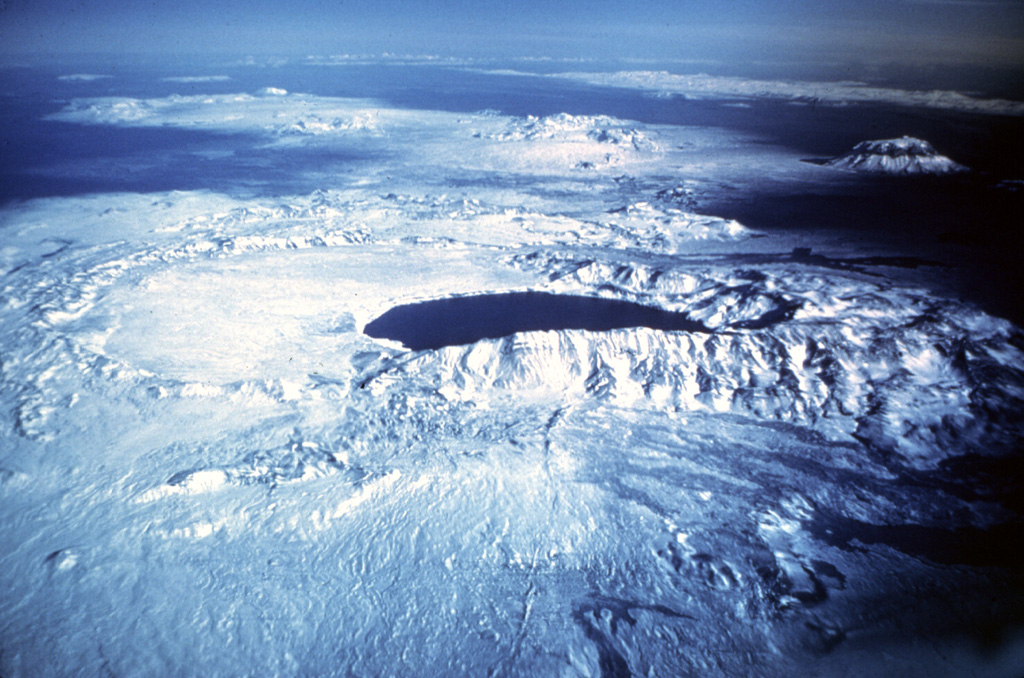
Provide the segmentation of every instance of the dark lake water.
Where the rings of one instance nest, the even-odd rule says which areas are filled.
[[[709,331],[703,324],[689,319],[686,315],[623,301],[600,298],[532,292],[523,292],[447,298],[394,307],[365,326],[364,333],[371,337],[395,340],[412,350],[426,350],[473,343],[482,339],[506,337],[517,332],[575,329],[598,331],[636,327],[643,327],[666,331]]]

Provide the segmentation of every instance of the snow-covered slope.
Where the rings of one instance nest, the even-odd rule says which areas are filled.
[[[643,328],[597,332],[570,330],[527,333],[413,356],[370,377],[363,385],[422,383],[451,399],[481,403],[515,394],[558,392],[564,398],[673,411],[730,413],[745,417],[793,424],[837,442],[861,439],[900,455],[909,467],[933,468],[949,456],[1011,442],[1014,432],[987,423],[995,407],[1010,418],[1019,400],[1008,392],[996,399],[979,397],[1004,380],[986,381],[1024,356],[1015,349],[988,350],[989,342],[1003,343],[1013,335],[1012,326],[950,303],[937,304],[919,290],[886,290],[870,280],[822,274],[785,266],[768,266],[755,273],[715,268],[698,272],[609,261],[539,256],[535,253],[513,257],[508,263],[539,273],[550,280],[549,289],[576,294],[601,294],[672,309],[704,324],[711,332],[663,332]]]
[[[827,161],[826,165],[840,169],[872,173],[902,175],[948,174],[966,172],[968,168],[938,153],[929,142],[907,136],[893,139],[860,142],[848,153]]]
[[[258,96],[80,100],[58,115],[66,122],[244,132],[237,143],[303,144],[314,161],[357,143],[375,151],[350,181],[324,175],[325,191],[257,197],[201,191],[90,195],[13,203],[0,215],[0,675],[514,676],[967,675],[1009,653],[989,629],[1012,635],[1024,601],[1010,557],[992,544],[1015,526],[994,478],[1024,438],[1024,337],[1014,325],[914,286],[886,267],[787,255],[793,245],[698,210],[691,175],[720,180],[732,165],[763,176],[771,166],[822,174],[765,145],[741,152],[725,133],[655,128],[604,116],[515,117],[390,110],[359,100],[335,100],[266,90]],[[525,290],[619,299],[682,313],[701,331],[533,331],[421,352],[361,331],[393,306],[421,300]]]

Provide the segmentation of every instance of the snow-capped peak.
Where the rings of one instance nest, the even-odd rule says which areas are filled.
[[[968,168],[938,153],[928,141],[908,136],[898,138],[859,142],[850,152],[830,160],[824,164],[837,168],[857,171],[890,174],[943,174],[965,172]]]

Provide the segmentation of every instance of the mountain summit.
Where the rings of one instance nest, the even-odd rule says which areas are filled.
[[[938,153],[929,142],[908,136],[904,136],[896,139],[865,141],[857,144],[850,152],[827,161],[826,165],[846,170],[899,175],[922,174],[944,174],[964,172],[969,169]]]

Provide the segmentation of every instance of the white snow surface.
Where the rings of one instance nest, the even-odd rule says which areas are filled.
[[[94,124],[120,124],[134,126],[175,126],[223,131],[256,131],[280,135],[373,130],[376,110],[372,101],[322,98],[290,93],[280,88],[266,87],[254,94],[172,95],[166,98],[142,99],[119,97],[78,100],[50,118],[64,121]]]
[[[403,111],[370,102],[267,91],[257,95],[77,100],[57,117],[83,124],[177,126],[258,133],[265,143],[361,143],[388,151],[360,181],[306,195],[246,199],[207,192],[94,195],[23,202],[0,212],[0,409],[5,417],[0,446],[0,622],[2,675],[402,675],[955,675],[987,665],[993,675],[1016,659],[1003,647],[983,661],[963,629],[983,622],[1007,595],[994,571],[933,562],[883,542],[828,541],[821,531],[855,524],[877,529],[983,528],[1007,519],[1004,508],[917,479],[964,455],[1007,456],[1021,437],[1024,371],[1020,329],[974,308],[887,277],[795,260],[738,223],[693,211],[687,175],[726,176],[736,156],[735,139],[596,116],[533,118]],[[361,328],[390,307],[419,300],[522,290],[614,298],[685,313],[709,332],[550,330],[421,352],[365,336]],[[463,176],[515,176],[519,182],[445,187],[438,177]],[[800,163],[762,147],[765,167]],[[733,256],[743,247],[765,254],[757,267]]]
[[[826,165],[840,169],[871,173],[901,175],[950,174],[966,172],[968,168],[938,153],[929,142],[904,135],[899,138],[860,142],[850,152],[827,161]]]
[[[595,85],[636,89],[664,96],[678,96],[697,99],[757,99],[761,98],[786,99],[809,104],[842,105],[869,103],[891,104],[967,112],[1017,116],[1024,115],[1024,102],[991,98],[981,98],[950,90],[911,90],[889,87],[874,86],[858,81],[810,81],[766,80],[702,74],[678,74],[665,71],[621,71],[617,72],[568,72],[539,76],[561,78]],[[516,71],[515,75],[536,75],[529,73]]]
[[[663,167],[665,155],[679,156],[678,149],[695,131],[663,126],[641,130],[636,124],[606,116],[577,116],[562,114],[541,118],[516,118],[483,112],[471,115],[389,108],[373,100],[306,95],[268,86],[254,94],[176,95],[150,99],[119,97],[76,99],[49,119],[86,124],[143,127],[177,127],[225,132],[239,132],[260,134],[268,145],[302,145],[310,142],[305,137],[320,137],[318,144],[347,142],[353,147],[369,152],[392,154],[399,150],[417,157],[406,166],[433,166],[447,172],[474,170],[563,175],[566,170],[584,173],[613,167],[633,173]],[[665,151],[659,137],[665,138]]]

